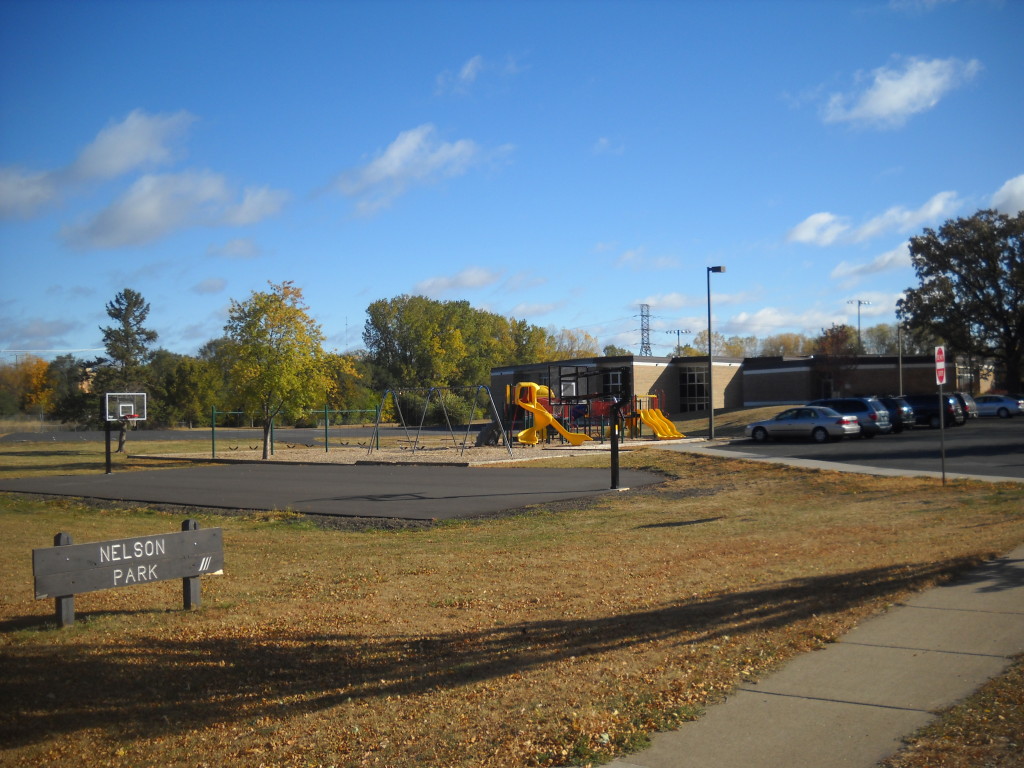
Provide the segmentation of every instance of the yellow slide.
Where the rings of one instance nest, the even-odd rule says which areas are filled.
[[[537,402],[537,397],[540,386],[533,383],[521,383],[516,386],[514,403],[533,415],[534,426],[523,430],[517,434],[517,439],[521,444],[536,445],[539,441],[539,435],[550,425],[573,446],[580,446],[583,442],[592,440],[591,436],[581,433],[569,432],[557,421],[551,413]]]
[[[641,420],[651,428],[659,439],[676,439],[686,437],[675,428],[674,424],[664,416],[660,409],[641,410],[638,411]]]

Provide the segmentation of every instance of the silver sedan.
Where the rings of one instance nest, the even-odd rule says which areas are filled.
[[[769,438],[803,438],[822,443],[860,434],[861,429],[856,416],[850,415],[842,415],[830,408],[818,406],[803,406],[784,410],[772,419],[753,423],[744,427],[747,437],[762,443]]]
[[[1009,418],[1024,413],[1024,403],[1016,398],[1011,396],[986,394],[978,396],[975,400],[978,406],[979,416],[997,416],[1001,418]]]

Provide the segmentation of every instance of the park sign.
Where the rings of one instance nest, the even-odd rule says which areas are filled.
[[[183,596],[185,609],[200,605],[199,576],[222,574],[224,565],[222,528],[200,529],[195,520],[186,520],[178,532],[73,545],[70,534],[58,533],[54,538],[54,547],[33,549],[33,573],[36,599],[56,598],[58,621],[62,626],[74,622],[73,595],[82,593],[180,578],[183,582]]]

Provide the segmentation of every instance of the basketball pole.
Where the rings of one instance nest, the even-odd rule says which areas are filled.
[[[112,474],[111,441],[110,421],[107,417],[107,408],[105,398],[101,410],[101,417],[103,420],[105,431],[105,474]]]

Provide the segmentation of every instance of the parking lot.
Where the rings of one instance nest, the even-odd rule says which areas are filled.
[[[899,434],[885,435],[869,440],[854,438],[832,443],[813,444],[805,440],[756,442],[752,440],[738,440],[717,447],[724,450],[770,457],[820,460],[911,471],[940,471],[940,430],[918,427]],[[971,419],[965,426],[947,428],[944,433],[947,472],[1024,479],[1024,418],[1014,419]]]

